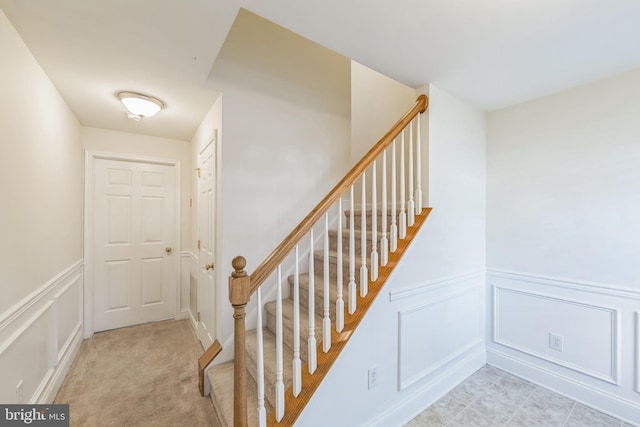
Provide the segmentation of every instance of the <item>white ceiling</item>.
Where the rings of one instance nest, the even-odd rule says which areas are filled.
[[[326,0],[317,2],[286,0],[189,0],[181,2],[166,0],[0,0],[0,5],[83,125],[188,140],[218,94],[207,83],[212,65],[240,7],[247,9],[369,67],[414,87],[433,83],[485,111],[494,110],[611,75],[640,67],[640,0]],[[117,90],[134,90],[162,98],[169,107],[157,116],[137,123],[125,118],[122,107],[113,96]]]

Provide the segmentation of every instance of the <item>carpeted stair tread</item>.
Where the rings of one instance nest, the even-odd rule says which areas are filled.
[[[315,312],[319,314],[323,313],[324,307],[324,278],[321,276],[315,275],[314,279],[315,301]],[[299,277],[300,304],[308,310],[309,288],[309,273],[302,273]],[[330,280],[330,309],[332,321],[335,321],[335,303],[337,299],[337,291],[336,280]],[[288,279],[290,286],[290,295],[293,296],[294,277],[292,274]],[[347,300],[348,282],[343,283],[343,300]]]
[[[233,405],[234,363],[231,361],[213,367],[209,369],[207,375],[211,385],[211,399],[213,403],[214,409],[218,416],[222,427],[233,427]],[[254,426],[257,425],[257,387],[255,381],[251,375],[247,375],[247,413],[248,425]],[[268,413],[272,408],[269,402],[265,401],[265,406]]]
[[[337,265],[338,257],[338,252],[334,250],[328,250],[330,270]],[[314,250],[314,259],[322,261],[324,260],[324,249]],[[356,263],[356,274],[361,265],[361,253],[356,253],[355,259]],[[348,271],[349,258],[344,256],[344,253],[342,258],[343,262],[343,267],[346,267]],[[315,274],[322,276],[322,269],[316,269],[314,265]],[[370,264],[370,257],[367,257],[366,264],[369,268]]]
[[[277,368],[276,367],[276,335],[267,328],[263,328],[263,345],[264,367],[265,395],[272,406],[275,405],[275,388]],[[257,330],[254,329],[246,332],[247,369],[257,383]],[[292,383],[293,373],[292,361],[293,359],[293,350],[286,345],[283,345],[283,381],[285,385],[285,389]],[[301,346],[305,343],[301,339]]]
[[[362,212],[359,208],[354,210],[354,222],[356,229],[361,229]],[[379,232],[381,229],[382,218],[383,214],[381,209],[377,209],[377,228]],[[366,216],[367,225],[370,230],[371,227],[372,213],[371,209],[367,209]],[[392,213],[389,207],[387,210],[387,231],[391,223],[392,217]],[[349,228],[350,226],[350,210],[345,210],[346,223],[346,227]],[[397,223],[400,213],[400,204],[398,203],[396,210],[396,219]],[[407,212],[406,207],[404,212]]]
[[[349,252],[350,229],[346,228],[342,230],[342,252],[348,256]],[[329,250],[337,252],[338,230],[329,230]],[[357,256],[361,254],[361,242],[362,230],[354,230],[354,251]],[[372,244],[372,231],[366,231],[367,239],[367,254],[371,254]],[[376,237],[377,237],[378,245],[382,235],[379,231]]]
[[[314,251],[314,273],[318,276],[323,276],[324,266],[324,250]],[[338,259],[336,251],[329,251],[329,279],[335,281],[337,278],[337,261]],[[342,262],[343,260],[343,283],[347,284],[349,280],[349,257],[345,257],[343,253]],[[358,285],[360,281],[360,271],[362,258],[356,253],[355,263],[356,261],[355,270],[355,280]],[[370,256],[366,256],[366,263],[367,267],[370,271],[370,262],[371,264]]]
[[[292,349],[293,347],[293,299],[284,299],[282,303],[283,309],[283,342]],[[300,346],[301,356],[304,360],[308,360],[307,353],[308,346],[307,342],[309,335],[309,316],[307,308],[300,306]],[[276,300],[265,303],[265,309],[267,316],[267,326],[270,331],[275,334],[276,330]],[[322,339],[321,331],[322,321],[322,317],[316,314],[315,317],[315,337],[318,344]]]

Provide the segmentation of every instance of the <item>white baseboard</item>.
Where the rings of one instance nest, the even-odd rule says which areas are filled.
[[[403,426],[416,416],[426,408],[441,398],[479,369],[486,364],[486,353],[483,345],[479,345],[471,351],[457,363],[442,372],[431,381],[417,389],[413,394],[362,425],[367,427],[374,426],[384,427],[393,426]]]
[[[574,379],[498,350],[489,348],[487,352],[487,363],[549,389],[594,408],[600,411],[625,420],[629,422],[640,419],[640,402],[628,400]]]

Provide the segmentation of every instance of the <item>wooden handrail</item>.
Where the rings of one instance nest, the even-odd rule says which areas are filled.
[[[427,110],[429,98],[425,95],[420,95],[413,106],[367,153],[302,221],[254,271],[250,277],[250,285],[249,296],[253,294],[293,249],[296,245],[351,186],[383,151],[387,148],[415,116]]]

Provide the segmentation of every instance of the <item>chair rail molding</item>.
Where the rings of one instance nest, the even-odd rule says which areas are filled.
[[[545,285],[586,292],[631,299],[640,300],[640,290],[620,285],[569,279],[568,278],[548,276],[528,273],[522,273],[505,270],[495,269],[486,269],[487,277],[511,279],[541,285]]]

